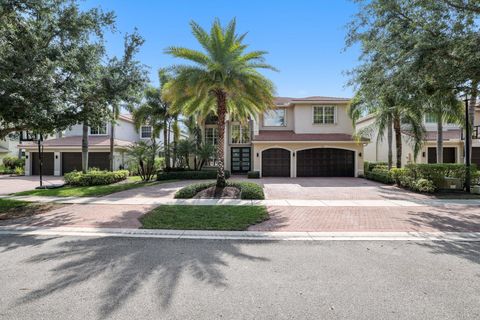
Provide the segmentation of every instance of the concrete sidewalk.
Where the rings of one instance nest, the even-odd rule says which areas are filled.
[[[480,205],[480,200],[474,199],[428,199],[396,200],[299,200],[292,199],[276,200],[249,200],[227,199],[179,199],[161,198],[139,197],[134,198],[94,197],[56,197],[34,196],[3,196],[0,198],[4,198],[34,202],[53,202],[65,204],[125,205],[224,205],[258,205],[288,207],[407,207],[430,206],[442,206],[446,204],[465,205],[471,206],[476,205]]]

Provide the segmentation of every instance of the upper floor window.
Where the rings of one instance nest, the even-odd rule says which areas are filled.
[[[428,123],[437,123],[437,120],[435,115],[430,113],[431,114],[426,114],[425,117],[425,122]]]
[[[205,128],[205,143],[215,145],[219,144],[218,143],[218,129],[215,127],[209,127]]]
[[[242,126],[239,124],[232,124],[231,127],[231,143],[234,144],[242,144],[249,143],[250,141],[250,131],[248,126]]]
[[[313,109],[313,123],[316,124],[334,124],[335,122],[335,107],[333,106],[314,106]]]
[[[275,127],[279,127],[286,126],[286,109],[284,108],[278,108],[280,109],[271,110],[264,113],[263,118],[263,125],[266,126]]]
[[[150,126],[142,126],[140,129],[141,138],[143,139],[152,138],[152,127]]]
[[[90,135],[106,135],[107,133],[107,124],[105,123],[95,127],[90,127]]]

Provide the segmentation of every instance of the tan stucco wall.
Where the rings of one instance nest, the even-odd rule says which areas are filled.
[[[290,131],[295,130],[295,118],[294,111],[293,107],[284,107],[282,108],[277,108],[280,109],[285,109],[286,111],[286,126],[280,127],[264,126],[263,118],[263,114],[259,114],[258,120],[259,130],[268,130],[277,131],[275,130],[283,131],[285,130]]]
[[[295,133],[339,133],[352,134],[354,130],[353,128],[352,121],[348,115],[347,110],[347,104],[311,104],[305,105],[295,105],[294,109],[295,115]],[[313,106],[336,106],[336,124],[313,124]]]
[[[296,152],[302,150],[316,148],[334,148],[345,149],[355,151],[356,164],[355,173],[356,176],[363,174],[363,144],[357,143],[321,143],[317,142],[313,143],[292,142],[286,143],[275,143],[272,142],[268,143],[257,143],[253,144],[252,159],[253,165],[252,170],[261,172],[262,154],[263,151],[271,148],[282,148],[291,151],[291,167],[290,171],[292,177],[296,177],[296,157],[293,156],[293,152]],[[362,153],[362,157],[360,157],[358,153]]]

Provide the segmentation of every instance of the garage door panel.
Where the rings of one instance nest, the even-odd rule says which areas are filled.
[[[43,162],[42,171],[42,175],[54,175],[54,153],[52,152],[45,152],[41,154],[43,158],[42,164]],[[39,154],[40,153],[36,152],[35,153],[31,153],[32,161],[32,175],[38,175],[40,174],[39,169]]]
[[[290,177],[290,151],[285,149],[277,148],[271,148],[273,149],[268,149],[262,152],[262,177]]]
[[[310,149],[299,151],[297,153],[297,177],[354,177],[354,152],[347,150],[331,148],[316,148],[314,149]]]
[[[471,160],[472,164],[476,164],[477,168],[480,168],[480,147],[473,147],[472,150]]]
[[[82,156],[81,152],[63,152],[62,155],[62,172],[63,174],[74,171],[82,171]],[[89,168],[97,168],[101,170],[109,170],[109,152],[90,152],[88,161],[89,163]]]

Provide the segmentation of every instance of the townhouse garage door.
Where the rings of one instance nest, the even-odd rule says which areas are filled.
[[[43,159],[42,164],[43,162],[42,171],[42,175],[54,175],[54,153],[52,152],[43,152],[42,155]],[[39,154],[40,153],[36,152],[35,153],[31,153],[32,161],[31,163],[32,167],[32,175],[39,175]]]
[[[262,152],[262,177],[290,177],[290,151],[285,149],[277,148],[271,148],[273,149],[268,149]]]
[[[297,160],[297,177],[354,177],[354,151],[332,148],[317,148],[313,149],[309,149],[296,152]]]
[[[81,171],[82,169],[82,154],[79,152],[63,152],[62,155],[62,174],[74,171],[74,170]],[[103,170],[109,170],[109,152],[89,152],[88,165],[91,168],[97,168]]]

